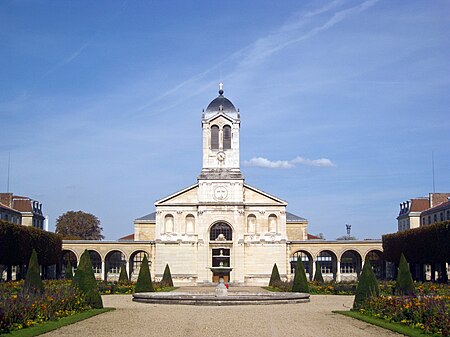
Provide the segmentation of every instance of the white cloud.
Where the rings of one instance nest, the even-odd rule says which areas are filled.
[[[296,165],[316,166],[321,167],[332,167],[337,166],[329,159],[325,158],[315,159],[313,160],[300,157],[297,157],[292,160],[284,160],[272,161],[266,158],[260,157],[255,157],[247,161],[244,161],[243,164],[248,167],[255,167],[275,169],[288,169],[296,167]]]

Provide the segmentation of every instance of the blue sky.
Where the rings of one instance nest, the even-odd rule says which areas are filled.
[[[412,197],[423,196],[432,191],[431,155],[434,151],[436,192],[450,192],[450,37],[450,1],[284,1],[280,3],[272,1],[55,1],[7,0],[0,3],[0,181],[0,190],[6,190],[9,152],[11,156],[10,190],[16,194],[29,196],[42,202],[52,230],[57,217],[68,210],[81,210],[93,213],[101,220],[107,239],[114,239],[133,232],[133,219],[152,212],[156,200],[194,183],[201,169],[201,112],[217,94],[219,80],[223,80],[225,95],[241,110],[241,159],[246,182],[288,201],[288,210],[309,219],[309,233],[323,233],[328,240],[345,234],[345,224],[352,224],[352,234],[360,238],[379,238],[384,233],[395,231],[399,203]]]

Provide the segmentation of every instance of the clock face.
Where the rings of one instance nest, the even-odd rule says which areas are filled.
[[[223,152],[218,152],[217,157],[217,159],[221,162],[225,160],[225,153]]]

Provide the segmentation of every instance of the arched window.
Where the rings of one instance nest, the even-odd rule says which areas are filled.
[[[211,227],[210,234],[210,240],[213,241],[219,240],[228,241],[232,241],[232,229],[228,224],[220,222],[221,223],[217,223]]]
[[[231,127],[227,125],[223,127],[223,148],[224,150],[231,149]]]
[[[256,216],[252,214],[249,214],[247,218],[247,232],[250,233],[255,233],[256,231]]]
[[[191,214],[190,214],[186,216],[186,224],[185,233],[188,234],[193,234],[195,229],[195,219],[193,215]]]
[[[268,232],[272,233],[276,233],[277,231],[277,216],[275,214],[271,214],[268,219]]]
[[[165,216],[165,223],[164,221],[165,226],[164,231],[165,229],[165,233],[173,233],[174,231],[174,217],[170,214],[169,214]]]
[[[102,262],[100,254],[97,251],[89,250],[89,253],[91,261],[92,266],[94,273],[102,273]]]
[[[217,125],[213,125],[211,128],[211,149],[219,149],[219,128]]]

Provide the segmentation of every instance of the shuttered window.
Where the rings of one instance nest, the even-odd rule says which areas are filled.
[[[211,128],[211,149],[219,149],[219,128],[217,125],[213,125]]]
[[[223,127],[223,148],[224,150],[231,149],[231,127],[227,125]]]

